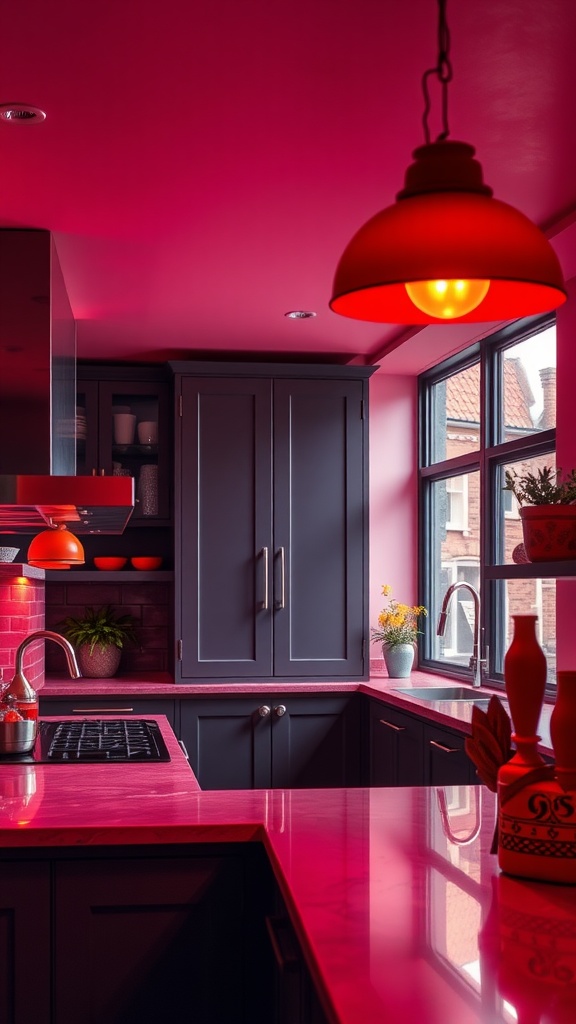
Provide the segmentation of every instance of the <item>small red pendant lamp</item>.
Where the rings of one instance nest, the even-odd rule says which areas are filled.
[[[342,255],[336,271],[330,307],[337,313],[355,319],[376,322],[415,324],[511,320],[552,310],[566,301],[566,291],[558,258],[544,234],[522,212],[492,197],[492,189],[484,184],[481,165],[474,157],[475,149],[467,143],[448,140],[447,87],[453,73],[449,60],[449,34],[445,16],[446,0],[439,0],[439,47],[438,66],[423,73],[425,144],[412,152],[415,159],[406,172],[404,189],[397,194],[396,203],[375,215],[355,234]],[[444,130],[435,142],[430,142],[428,116],[430,105],[427,82],[429,75],[436,75],[442,84]]]
[[[61,523],[56,527],[42,532],[35,536],[30,545],[28,551],[27,560],[29,565],[45,569],[68,569],[73,565],[84,564],[85,560],[84,550],[82,544],[67,528],[65,524]]]

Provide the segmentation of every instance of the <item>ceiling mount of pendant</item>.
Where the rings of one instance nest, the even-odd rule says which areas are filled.
[[[0,105],[0,121],[11,124],[28,125],[39,124],[46,120],[46,113],[37,107],[21,103],[4,103]]]

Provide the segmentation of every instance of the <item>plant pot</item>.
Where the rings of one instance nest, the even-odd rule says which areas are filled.
[[[524,506],[519,509],[522,522],[524,545],[527,557],[532,562],[558,561],[576,558],[576,505],[543,505],[539,506]]]
[[[112,644],[103,648],[97,644],[91,654],[89,644],[83,644],[76,651],[78,665],[83,676],[89,678],[105,678],[114,676],[118,669],[121,656],[121,649]]]
[[[406,643],[392,646],[385,644],[382,645],[382,651],[389,678],[406,678],[410,676],[415,654],[414,645]]]

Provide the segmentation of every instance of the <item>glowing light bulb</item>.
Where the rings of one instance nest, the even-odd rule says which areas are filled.
[[[470,280],[448,279],[446,280],[437,280],[406,282],[405,287],[409,297],[417,308],[433,317],[440,319],[455,319],[465,315],[477,308],[485,298],[490,286],[490,280]]]

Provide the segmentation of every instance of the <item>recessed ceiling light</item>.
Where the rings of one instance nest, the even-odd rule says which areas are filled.
[[[0,105],[0,120],[12,124],[38,124],[42,122],[46,119],[46,113],[39,108],[27,104],[17,103],[5,103]]]
[[[284,314],[287,318],[296,319],[302,319],[313,318],[317,316],[317,312],[309,311],[296,310],[294,311],[290,311]]]

